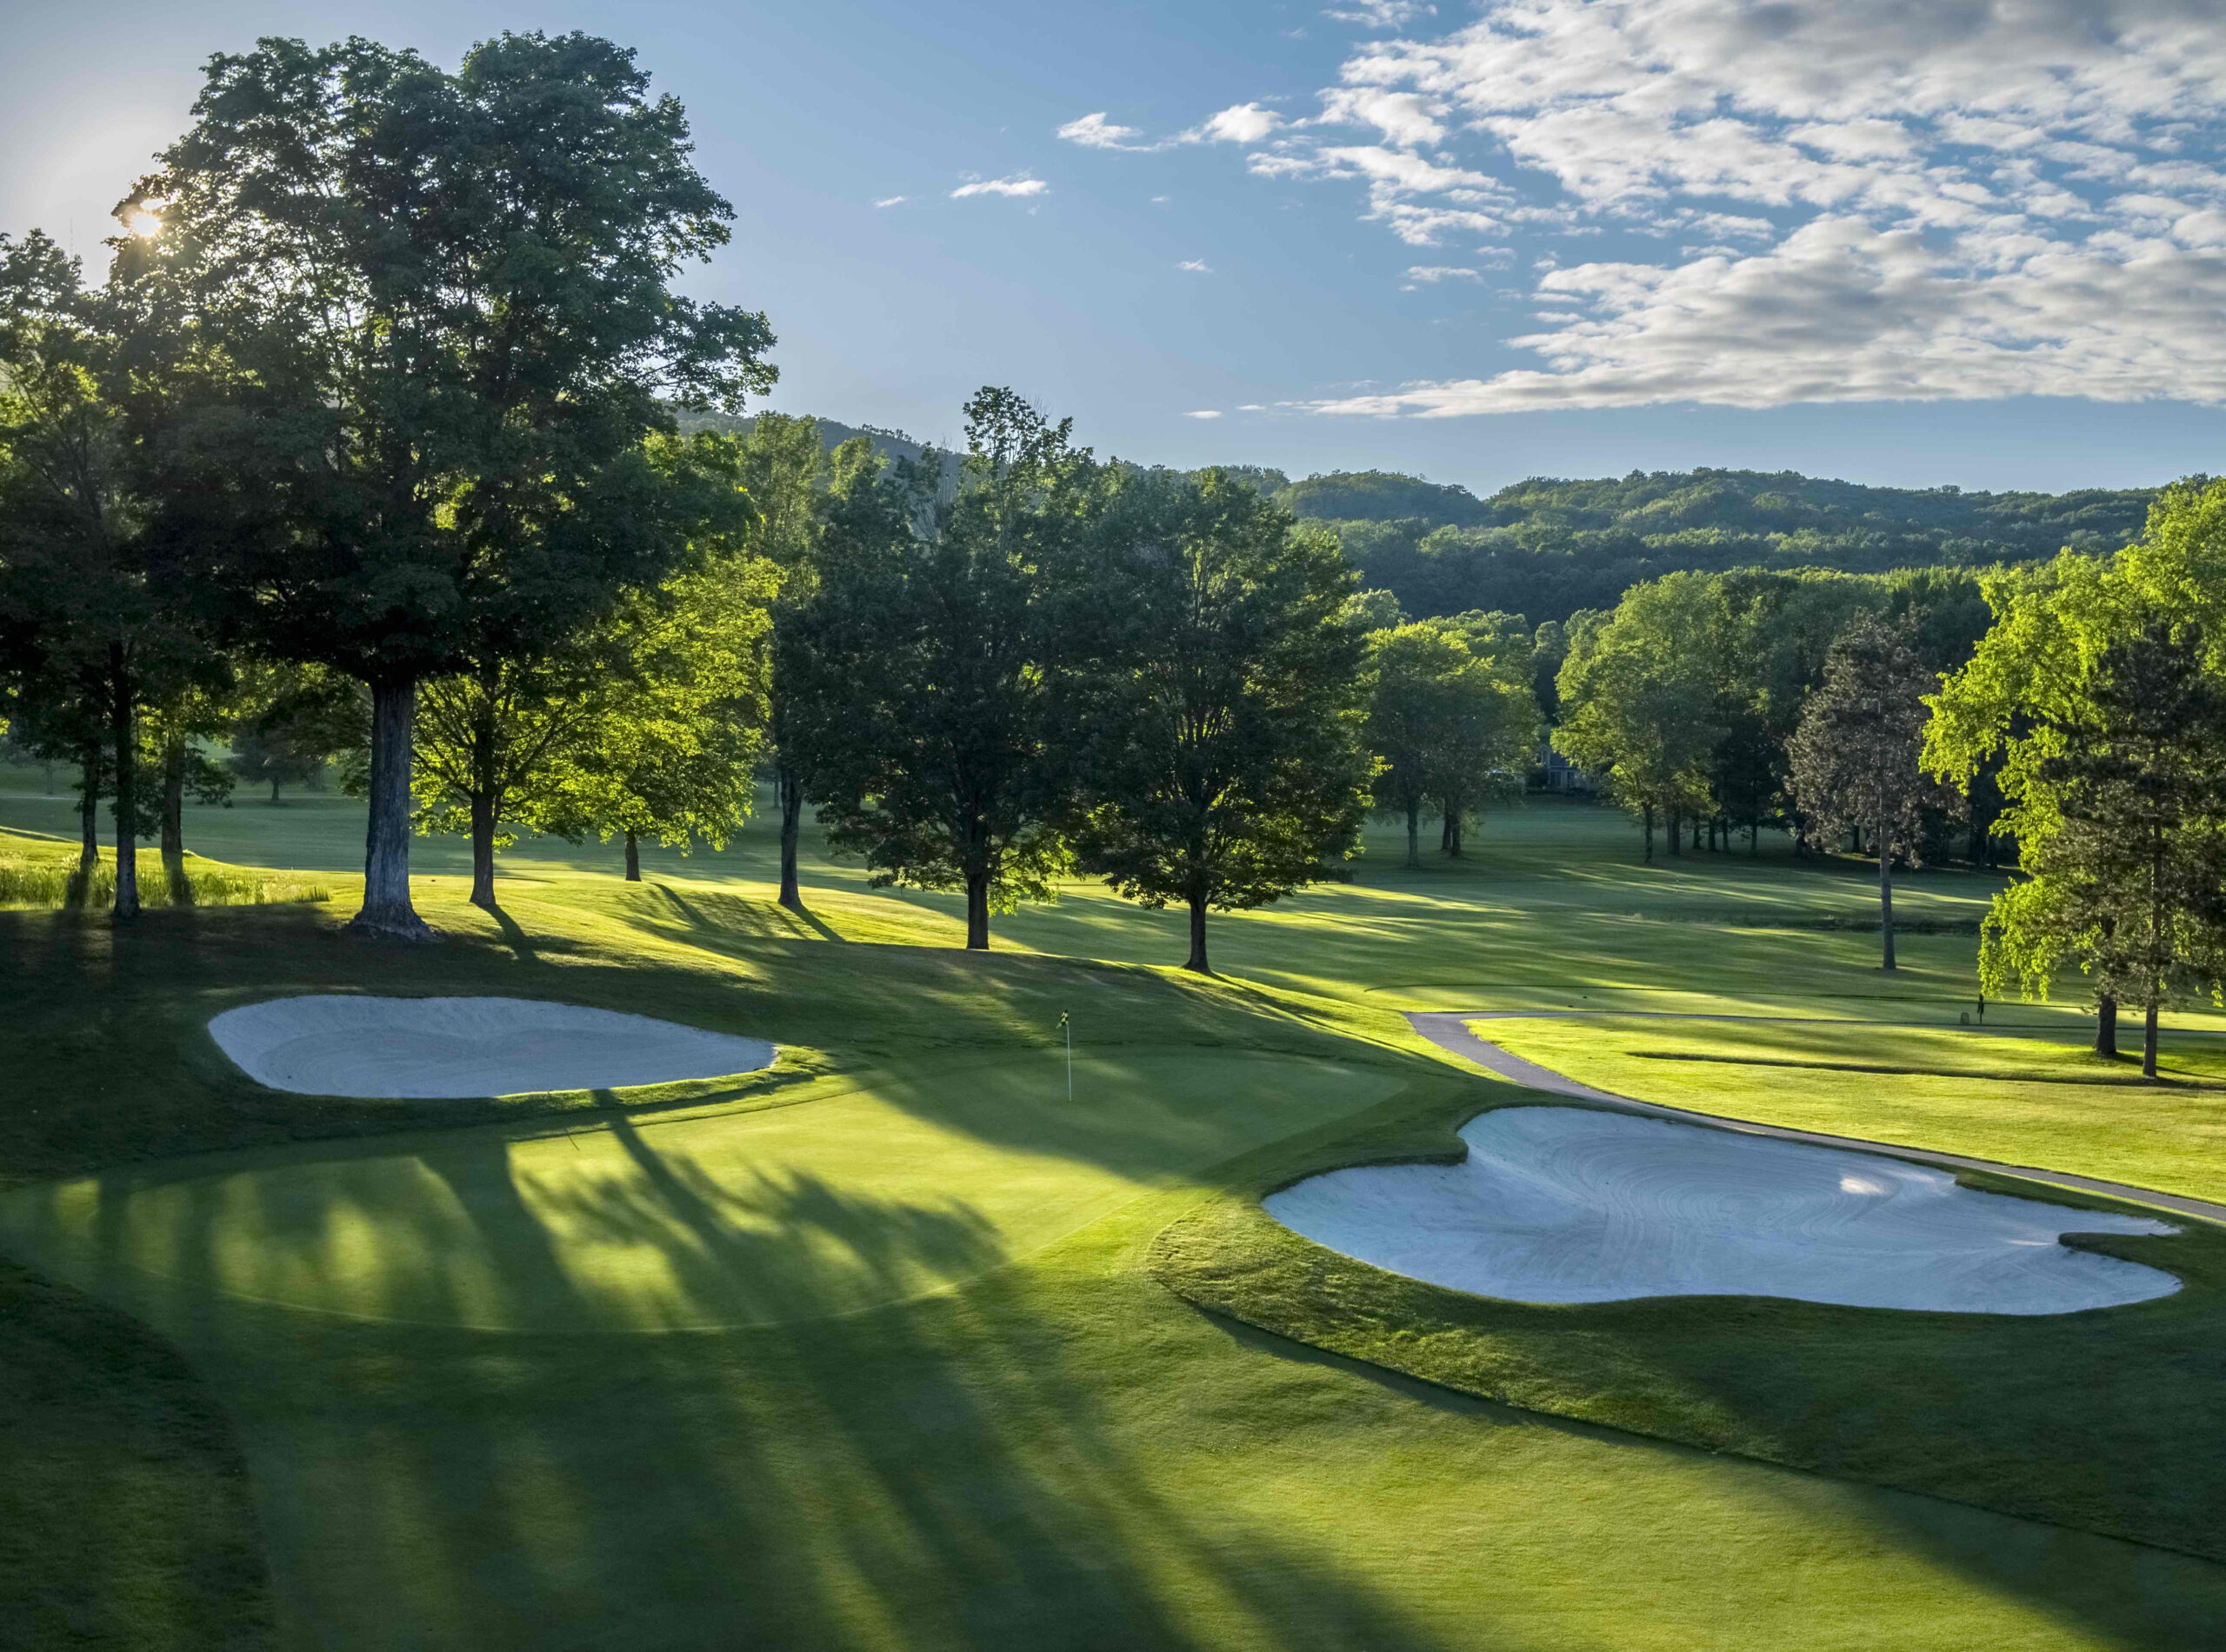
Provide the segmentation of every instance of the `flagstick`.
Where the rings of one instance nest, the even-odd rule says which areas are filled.
[[[1072,1041],[1071,1023],[1069,1018],[1063,1016],[1063,1024],[1066,1036],[1068,1097],[1070,1102],[1073,1099]]]

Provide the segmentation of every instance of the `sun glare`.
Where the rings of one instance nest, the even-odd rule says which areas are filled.
[[[123,223],[131,235],[143,238],[152,237],[159,234],[163,227],[163,220],[157,213],[145,207],[133,207],[123,215]]]

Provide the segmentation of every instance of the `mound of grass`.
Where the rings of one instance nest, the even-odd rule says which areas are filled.
[[[244,1463],[228,1419],[194,1373],[168,1344],[123,1314],[14,1267],[0,1262],[0,1647],[246,1651],[270,1644],[272,1611],[261,1540]]]
[[[2193,1221],[2171,1237],[2078,1236],[2082,1246],[2175,1273],[2181,1291],[2148,1302],[2068,1315],[2029,1317],[1861,1309],[1763,1297],[1661,1298],[1587,1305],[1527,1304],[1476,1296],[1401,1276],[1346,1257],[1283,1228],[1260,1205],[1261,1196],[1307,1176],[1357,1162],[1457,1162],[1466,1149],[1454,1132],[1480,1109],[1433,1096],[1383,1111],[1358,1133],[1270,1146],[1230,1170],[1230,1190],[1163,1230],[1150,1252],[1153,1274],[1185,1299],[1270,1332],[1485,1398],[1699,1447],[1948,1499],[2226,1561],[2226,1414],[2217,1404],[2216,1349],[2226,1342],[2226,1230]],[[1963,1184],[2082,1209],[2138,1209],[2004,1178],[1965,1175]],[[1576,1102],[1502,1088],[1500,1104]]]

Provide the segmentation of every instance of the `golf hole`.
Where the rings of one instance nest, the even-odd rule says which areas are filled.
[[[1651,1296],[1765,1296],[1860,1307],[2034,1316],[2120,1305],[2166,1296],[2180,1287],[2169,1272],[2060,1244],[2064,1233],[2164,1235],[2178,1229],[2157,1221],[1963,1189],[1949,1172],[1878,1156],[1590,1109],[1514,1106],[1480,1115],[1459,1132],[1470,1150],[1462,1164],[1361,1166],[1316,1176],[1266,1198],[1267,1211],[1287,1228],[1339,1252],[1404,1276],[1483,1296],[1540,1303],[1590,1303]]]
[[[223,1012],[210,1022],[210,1032],[223,1052],[250,1076],[267,1088],[294,1093],[381,1099],[486,1097],[524,1093],[625,1088],[722,1076],[763,1069],[773,1062],[775,1048],[763,1040],[719,1034],[645,1016],[555,1003],[493,996],[405,998],[317,994],[275,999]]]

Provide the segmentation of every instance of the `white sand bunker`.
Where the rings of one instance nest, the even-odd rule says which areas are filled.
[[[219,1048],[254,1079],[269,1088],[297,1093],[376,1098],[447,1098],[630,1087],[727,1076],[770,1066],[776,1051],[770,1043],[629,1014],[552,1003],[490,996],[409,998],[323,995],[272,1000],[224,1012],[209,1023]]]
[[[1470,1151],[1463,1164],[1357,1167],[1316,1176],[1267,1198],[1266,1209],[1287,1227],[1335,1250],[1400,1274],[1476,1294],[1534,1302],[1583,1303],[1660,1296],[1772,1296],[1862,1307],[2042,1316],[2139,1302],[2175,1292],[2180,1282],[2167,1272],[2059,1244],[2063,1233],[2170,1234],[2166,1222],[1961,1189],[1948,1172],[1878,1156],[1590,1109],[1516,1106],[1483,1114],[1460,1131]]]

